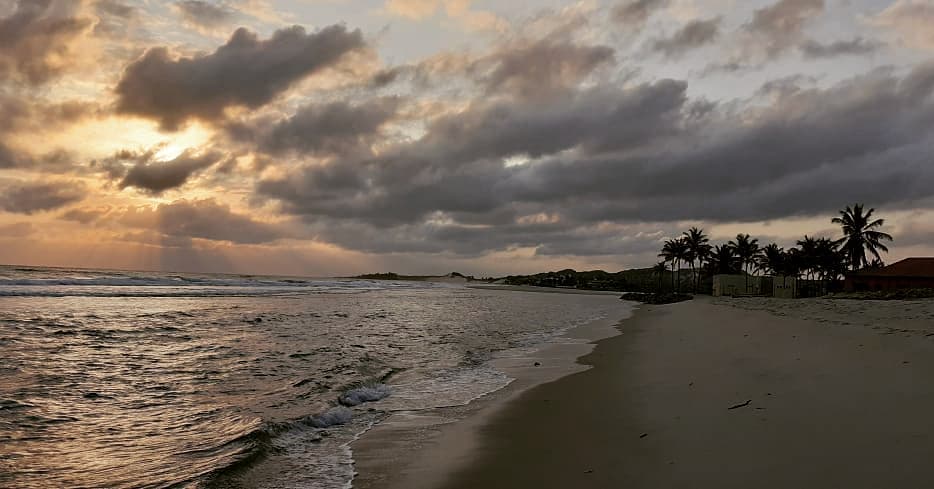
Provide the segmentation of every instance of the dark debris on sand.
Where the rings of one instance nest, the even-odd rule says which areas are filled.
[[[669,304],[681,302],[693,299],[693,296],[688,294],[674,293],[625,293],[619,298],[622,300],[632,301],[655,305]]]

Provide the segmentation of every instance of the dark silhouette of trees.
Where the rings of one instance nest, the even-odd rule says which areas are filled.
[[[785,268],[786,251],[775,243],[771,243],[762,248],[762,252],[759,259],[758,266],[764,273],[769,273],[775,275],[783,275]]]
[[[847,256],[849,266],[852,271],[871,265],[867,258],[867,250],[877,261],[881,262],[880,250],[888,253],[888,249],[881,241],[893,241],[892,235],[877,230],[884,225],[884,219],[871,220],[875,209],[871,208],[864,213],[862,204],[855,204],[840,211],[840,217],[833,218],[832,222],[841,226],[843,231],[842,248]]]
[[[884,266],[879,252],[889,251],[882,241],[893,241],[891,236],[879,230],[884,223],[884,219],[872,219],[874,208],[865,212],[861,203],[840,211],[841,217],[833,218],[832,222],[841,225],[845,236],[837,240],[806,235],[787,251],[774,242],[760,248],[758,239],[746,234],[739,234],[728,243],[712,247],[704,230],[694,227],[683,233],[681,237],[667,240],[659,256],[666,260],[659,265],[664,269],[666,263],[671,262],[673,290],[676,272],[680,289],[680,264],[687,261],[691,265],[693,287],[695,294],[700,283],[698,269],[708,276],[723,274],[745,274],[747,293],[750,272],[756,274],[760,272],[776,276],[800,278],[810,281],[809,292],[825,292],[849,271],[867,267],[878,268]]]
[[[708,269],[711,275],[726,274],[737,274],[740,270],[740,263],[738,258],[735,253],[734,249],[729,244],[714,246],[708,258]]]
[[[693,226],[691,229],[683,233],[682,239],[686,245],[687,251],[686,256],[691,266],[693,290],[696,294],[698,285],[699,279],[695,266],[695,261],[699,261],[699,267],[703,268],[704,263],[709,255],[711,250],[708,237],[703,230]]]
[[[665,261],[662,261],[653,266],[652,271],[656,277],[658,281],[658,291],[660,292],[662,289],[662,283],[664,274],[667,272],[667,266]]]
[[[748,293],[748,278],[750,269],[756,265],[760,252],[758,243],[758,239],[751,238],[749,234],[738,234],[735,240],[729,242],[729,246],[733,248],[735,254],[739,260],[746,277],[745,281],[746,293]]]

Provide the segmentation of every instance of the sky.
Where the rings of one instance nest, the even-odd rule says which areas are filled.
[[[416,274],[458,272],[488,277],[569,268],[616,270],[653,265],[662,242],[695,225],[704,228],[716,244],[743,232],[788,247],[805,234],[839,238],[831,219],[844,206],[859,202],[874,207],[895,239],[887,259],[934,255],[934,37],[934,2],[927,0],[597,0],[569,1],[411,0],[0,0],[0,263],[77,267],[325,276],[384,271]]]

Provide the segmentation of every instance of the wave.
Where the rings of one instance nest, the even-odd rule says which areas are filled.
[[[99,297],[192,297],[282,295],[324,293],[356,293],[380,290],[406,288],[427,288],[433,285],[425,283],[382,282],[352,279],[311,279],[227,276],[131,275],[101,274],[93,276],[54,276],[31,274],[33,276],[0,276],[0,296],[29,297],[65,297],[76,296]]]
[[[243,470],[248,468],[261,461],[276,450],[276,441],[285,437],[300,434],[300,439],[313,442],[321,442],[330,430],[350,424],[355,417],[355,411],[343,403],[348,398],[359,402],[354,406],[383,399],[391,394],[391,389],[382,383],[369,386],[352,389],[339,396],[339,403],[323,412],[284,422],[266,422],[252,430],[223,443],[213,450],[222,451],[235,450],[236,456],[232,459],[228,459],[226,464],[198,477],[207,480],[207,487],[226,487],[228,478],[234,477]]]
[[[390,396],[392,392],[391,388],[382,383],[374,386],[365,386],[353,389],[340,396],[339,401],[343,406],[356,406],[365,403],[378,401]]]

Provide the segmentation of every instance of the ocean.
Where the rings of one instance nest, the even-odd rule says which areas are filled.
[[[462,405],[507,385],[513,379],[489,365],[492,359],[545,344],[572,328],[590,321],[623,315],[628,306],[614,296],[549,294],[485,290],[449,284],[338,279],[188,274],[0,266],[0,487],[21,488],[349,488],[354,474],[350,442],[391,413]]]

